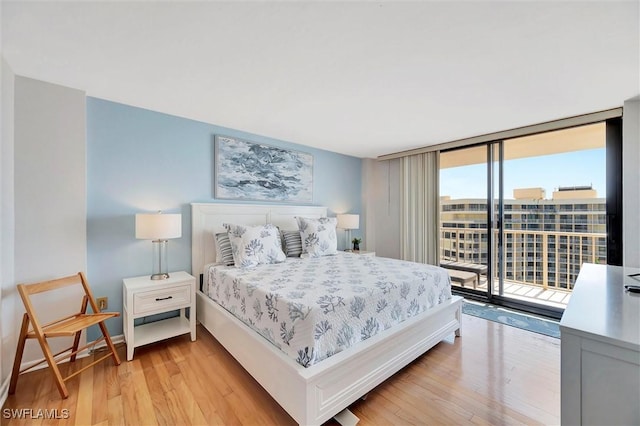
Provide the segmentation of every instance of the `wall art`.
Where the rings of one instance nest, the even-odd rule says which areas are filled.
[[[222,136],[215,136],[215,197],[221,199],[252,200],[311,203],[313,199],[313,156],[307,153],[246,141],[232,137]]]

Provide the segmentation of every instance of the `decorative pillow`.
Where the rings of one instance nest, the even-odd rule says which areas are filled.
[[[314,219],[310,218],[296,217],[301,237],[303,249],[303,253],[307,253],[311,257],[318,257],[328,255],[332,255],[337,253],[337,239],[336,232],[337,218],[324,218]]]
[[[254,267],[260,264],[280,263],[287,259],[281,247],[281,241],[278,228],[272,224],[268,224],[259,226],[245,226],[229,224],[222,224],[227,229],[232,251],[235,266],[245,268],[250,267]]]
[[[281,231],[284,244],[284,252],[287,257],[300,257],[303,251],[301,235],[299,231]]]
[[[218,233],[214,235],[215,242],[216,246],[216,261],[225,265],[230,266],[234,266],[234,260],[232,252],[232,249],[228,233]]]

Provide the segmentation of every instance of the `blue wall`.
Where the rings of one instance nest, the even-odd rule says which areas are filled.
[[[122,311],[122,278],[151,274],[152,262],[152,247],[149,241],[135,240],[134,217],[136,213],[161,211],[182,214],[182,238],[169,241],[169,270],[191,271],[191,230],[190,202],[231,202],[213,199],[214,163],[214,135],[219,134],[238,137],[251,141],[311,153],[314,158],[314,175],[313,204],[327,206],[330,216],[342,212],[361,213],[361,159],[255,135],[244,132],[94,98],[87,97],[87,235],[88,245],[87,274],[95,296],[109,296],[109,311]],[[122,334],[122,317],[109,321],[109,330],[114,335]],[[97,330],[91,330],[89,341],[98,338]],[[364,235],[364,228],[353,232],[354,236]],[[339,244],[344,244],[344,237],[339,234]]]

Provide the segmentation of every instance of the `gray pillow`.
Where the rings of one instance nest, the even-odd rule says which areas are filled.
[[[283,230],[281,232],[284,243],[284,251],[287,257],[299,257],[302,253],[302,242],[300,233],[298,230],[294,231],[289,231]]]
[[[234,262],[230,240],[228,235],[225,231],[225,233],[219,233],[215,234],[215,238],[217,253],[217,262],[222,263],[228,266],[233,266]]]

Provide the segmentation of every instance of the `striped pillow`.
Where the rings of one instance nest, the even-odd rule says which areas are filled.
[[[299,231],[285,231],[281,231],[281,232],[284,243],[284,251],[287,257],[299,257],[302,253],[302,243],[301,236]]]
[[[234,262],[230,240],[228,235],[225,231],[225,233],[219,233],[215,234],[216,252],[216,261],[225,265],[229,266],[233,266]]]

